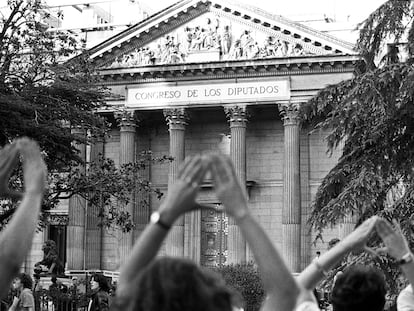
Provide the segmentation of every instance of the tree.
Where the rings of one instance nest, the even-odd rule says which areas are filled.
[[[360,35],[356,48],[363,58],[356,68],[354,78],[327,87],[321,91],[301,109],[301,114],[305,122],[315,129],[324,129],[329,131],[327,136],[328,150],[332,151],[342,142],[344,147],[340,159],[323,180],[314,199],[310,221],[313,228],[320,232],[326,227],[337,224],[347,215],[353,214],[360,222],[374,214],[390,219],[395,218],[400,222],[403,230],[413,246],[413,241],[411,228],[414,220],[414,185],[413,181],[414,157],[414,107],[413,103],[414,81],[413,57],[414,49],[414,14],[413,1],[405,1],[389,0],[372,13],[360,26]],[[386,269],[389,282],[395,281],[398,272],[390,259],[374,259],[374,263]],[[401,41],[408,42],[406,46],[407,60],[399,59],[398,53],[401,48]],[[364,261],[373,260],[361,255],[348,260]],[[396,286],[390,289],[398,290]]]
[[[114,163],[107,159],[101,159],[98,163],[92,164],[86,173],[75,168],[82,163],[74,143],[82,143],[93,144],[96,138],[105,136],[109,123],[95,111],[104,106],[108,91],[100,86],[100,80],[89,60],[87,52],[83,50],[83,42],[69,32],[49,31],[44,21],[49,18],[48,8],[40,0],[8,0],[8,7],[0,12],[0,146],[4,146],[18,136],[27,136],[37,140],[43,151],[50,175],[50,187],[43,206],[45,210],[53,208],[62,200],[77,194],[94,204],[98,195],[101,200],[98,205],[102,208],[102,223],[107,226],[118,225],[127,230],[131,229],[130,215],[122,214],[110,209],[110,197],[116,197],[118,203],[128,204],[127,196],[121,186],[130,191],[138,184],[138,191],[156,192],[158,197],[162,194],[142,177],[138,183],[130,177],[137,177],[147,164],[167,160],[167,157],[153,158],[151,154],[144,155],[137,165],[127,165],[117,168]],[[3,202],[3,212],[0,216],[0,222],[7,220],[14,210],[13,202]],[[83,137],[74,134],[71,130],[79,127],[90,134]],[[13,183],[17,187],[21,184],[17,173]],[[97,180],[106,180],[104,184]]]

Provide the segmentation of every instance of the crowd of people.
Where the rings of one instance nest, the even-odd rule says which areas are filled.
[[[200,267],[195,263],[185,258],[157,257],[158,252],[171,227],[177,219],[187,213],[204,207],[197,203],[197,195],[201,184],[208,171],[212,175],[216,195],[222,203],[228,216],[233,218],[247,242],[253,254],[261,276],[266,295],[260,310],[305,311],[320,310],[313,291],[329,270],[350,252],[359,251],[374,252],[366,245],[370,236],[376,233],[384,245],[383,250],[396,260],[409,284],[414,284],[414,258],[407,241],[396,222],[392,223],[375,215],[367,219],[350,234],[318,257],[295,278],[287,266],[282,256],[249,210],[245,188],[239,182],[231,160],[225,155],[212,154],[195,156],[186,159],[173,186],[169,190],[167,196],[135,244],[128,261],[122,266],[115,299],[110,303],[106,281],[98,275],[90,280],[94,295],[90,300],[87,310],[174,311],[196,310],[203,311],[227,311],[237,310],[235,295],[215,273]],[[0,196],[21,201],[10,222],[0,236],[0,295],[6,295],[14,279],[15,287],[21,288],[20,295],[13,300],[10,310],[34,310],[31,279],[22,274],[18,275],[21,264],[30,249],[40,210],[44,190],[47,186],[46,176],[47,172],[40,150],[36,142],[26,138],[21,138],[0,150]],[[387,288],[383,272],[373,267],[354,265],[344,270],[336,279],[332,291],[331,300],[334,311],[380,311],[384,309]],[[9,177],[21,157],[23,166],[24,193],[14,192],[8,188]],[[399,294],[397,305],[399,311],[414,310],[414,293],[410,285]]]

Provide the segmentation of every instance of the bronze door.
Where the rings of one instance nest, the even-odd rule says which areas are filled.
[[[201,265],[209,267],[220,267],[226,263],[227,253],[228,220],[227,216],[222,209],[220,204],[216,204],[216,209],[207,210],[207,209],[202,210],[201,217]]]

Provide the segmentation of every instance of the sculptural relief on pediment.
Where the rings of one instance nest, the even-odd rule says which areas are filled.
[[[276,57],[285,57],[307,55],[316,55],[315,51],[309,51],[305,49],[301,41],[291,37],[281,37],[268,33],[246,23],[241,23],[234,19],[228,19],[211,11],[192,20],[186,24],[155,40],[124,55],[116,57],[110,66],[111,68],[183,63],[202,62],[226,60],[237,60]],[[324,51],[320,54],[330,53],[328,51]]]

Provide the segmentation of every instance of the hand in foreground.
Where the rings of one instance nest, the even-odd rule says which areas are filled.
[[[2,197],[14,199],[20,199],[23,195],[19,192],[10,190],[8,186],[10,177],[14,168],[15,168],[18,161],[18,150],[15,143],[5,146],[0,152],[0,196]]]
[[[398,260],[402,258],[405,255],[410,252],[409,246],[407,241],[403,234],[399,225],[395,219],[393,222],[395,229],[393,227],[386,219],[379,218],[376,224],[376,230],[385,245],[386,246],[380,250],[386,251],[389,255]]]
[[[160,209],[166,210],[173,214],[175,218],[183,214],[200,207],[195,201],[200,185],[204,177],[208,167],[208,164],[202,156],[196,154],[196,156],[187,158],[180,170],[178,178],[169,190],[166,198]]]
[[[25,193],[38,194],[43,194],[46,186],[47,170],[46,166],[42,157],[38,144],[34,141],[30,139],[26,138],[19,138],[15,143],[18,150],[22,156],[23,160],[23,176],[25,189]]]
[[[374,251],[367,247],[366,244],[371,233],[374,231],[376,222],[378,221],[378,216],[372,216],[366,220],[352,232],[347,236],[340,242],[343,245],[350,251],[356,251],[364,249],[369,252],[376,255]]]
[[[241,218],[249,213],[247,205],[247,195],[246,197],[244,186],[240,185],[231,160],[228,156],[215,154],[211,156],[211,169],[213,174],[215,191],[217,196],[223,204],[226,212],[235,219]]]

